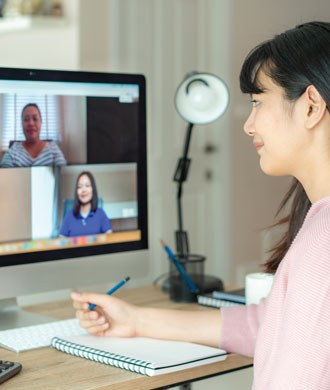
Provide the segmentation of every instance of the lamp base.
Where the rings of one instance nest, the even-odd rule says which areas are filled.
[[[176,277],[170,277],[164,280],[162,287],[162,291],[169,294],[170,300],[177,302],[183,302],[188,303],[193,302],[197,302],[197,295],[191,292],[187,287],[181,277],[182,276],[177,275]],[[215,291],[223,291],[224,289],[223,283],[221,279],[212,276],[206,275],[203,276],[203,282],[200,281],[200,277],[199,275],[198,280],[194,280],[194,275],[190,275],[192,279],[199,288],[199,294],[203,294],[208,293]]]

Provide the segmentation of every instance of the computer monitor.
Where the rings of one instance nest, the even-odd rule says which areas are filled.
[[[135,268],[146,272],[145,251],[148,246],[146,148],[146,101],[145,78],[141,75],[4,68],[0,68],[0,298],[3,304],[0,314],[0,327],[5,328],[25,325],[44,320],[27,318],[13,303],[13,298],[22,295],[103,282],[126,276],[132,268],[132,261],[143,261]],[[130,252],[130,257],[123,257],[123,252]]]

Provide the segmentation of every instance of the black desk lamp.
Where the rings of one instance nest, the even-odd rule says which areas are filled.
[[[189,73],[178,87],[175,96],[175,106],[177,111],[180,115],[187,123],[186,135],[182,157],[178,161],[173,180],[178,183],[177,195],[178,229],[175,233],[177,258],[180,260],[187,271],[189,261],[204,261],[206,257],[190,254],[188,234],[183,228],[182,203],[183,184],[187,179],[191,160],[188,156],[189,149],[193,126],[196,124],[207,124],[212,122],[221,117],[224,113],[228,105],[229,99],[229,94],[228,89],[222,80],[213,74],[192,72]],[[222,280],[212,277],[203,276],[201,284],[203,284],[203,292],[223,289]],[[185,293],[174,291],[174,300],[187,301],[195,299],[187,292]]]
[[[179,159],[173,180],[178,183],[177,200],[178,222],[178,229],[176,232],[176,248],[178,256],[183,256],[189,253],[189,246],[188,233],[183,229],[182,206],[182,200],[183,184],[187,179],[190,164],[191,160],[188,156],[189,149],[193,126],[196,124],[207,124],[212,122],[221,117],[224,113],[228,105],[229,99],[229,93],[227,88],[223,81],[214,75],[205,73],[190,72],[176,90],[175,99],[175,106],[177,111],[184,120],[188,122],[183,154],[181,158]]]

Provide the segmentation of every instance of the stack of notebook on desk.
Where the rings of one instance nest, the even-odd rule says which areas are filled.
[[[238,306],[245,305],[246,301],[245,300],[245,289],[243,288],[226,292],[222,291],[214,291],[211,293],[198,295],[198,303],[202,305],[219,308],[224,307]]]

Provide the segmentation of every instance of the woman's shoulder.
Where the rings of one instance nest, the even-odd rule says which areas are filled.
[[[328,260],[330,255],[330,197],[321,200],[313,204],[309,212],[301,229],[295,238],[288,254],[292,254],[302,268],[305,264],[308,268],[312,257],[315,268],[330,264]]]
[[[47,142],[46,140],[46,145],[45,149],[49,150],[53,153],[60,153],[62,154],[61,148],[59,146],[56,141],[52,140],[48,140]]]
[[[308,212],[306,218],[306,220],[321,216],[322,215],[326,215],[330,213],[330,196],[327,196],[323,198],[318,200],[314,203],[313,203]]]
[[[104,208],[98,207],[97,207],[95,211],[95,213],[97,213],[101,215],[105,215],[106,214],[104,210],[102,209]]]
[[[2,160],[1,165],[3,167],[25,166],[29,166],[30,164],[29,160],[29,156],[27,152],[23,146],[21,141],[14,141],[9,148],[5,153]]]
[[[14,141],[10,147],[9,146],[8,153],[19,151],[25,150],[23,146],[21,141]]]
[[[67,162],[60,147],[59,146],[54,140],[49,140],[51,141],[46,141],[46,148],[45,146],[46,153],[50,153],[56,160],[55,165],[65,165],[68,163]]]
[[[64,218],[67,219],[75,218],[76,216],[75,217],[73,209],[69,209],[65,214]]]
[[[101,218],[107,218],[108,220],[108,217],[106,213],[103,208],[97,207],[95,211],[95,214],[99,215],[97,216]]]
[[[59,149],[59,147],[56,142],[57,141],[51,140],[45,141],[46,143],[46,147],[50,149],[55,150]]]
[[[330,234],[330,196],[324,198],[319,200],[312,205],[305,219],[305,223],[308,227],[310,231],[315,231],[316,234],[319,235],[323,233]]]

